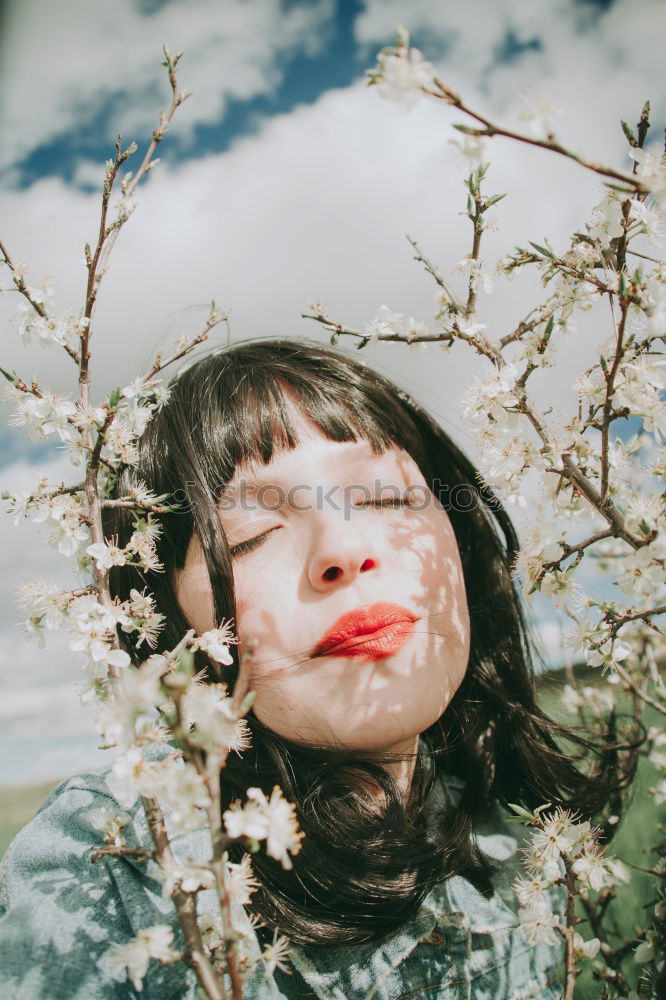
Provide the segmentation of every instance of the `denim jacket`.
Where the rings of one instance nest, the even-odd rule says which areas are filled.
[[[112,943],[125,943],[141,929],[160,923],[173,927],[175,947],[183,943],[172,901],[164,896],[155,863],[107,856],[92,865],[89,859],[91,849],[102,845],[102,834],[92,824],[90,814],[104,805],[120,812],[107,780],[109,768],[65,781],[51,793],[36,816],[13,841],[0,868],[0,996],[9,1000],[118,1000],[140,996],[149,1000],[197,1000],[195,973],[182,962],[166,966],[152,959],[140,995],[125,976],[107,962]],[[333,948],[291,947],[289,974],[278,968],[269,978],[261,961],[254,963],[243,990],[247,1000],[526,1000],[555,1000],[561,995],[556,976],[562,952],[561,945],[529,945],[517,924],[517,901],[510,885],[520,869],[519,842],[526,834],[517,824],[506,824],[506,813],[497,807],[490,821],[476,829],[480,848],[501,863],[491,898],[484,898],[466,879],[456,875],[431,890],[414,917],[382,942]],[[171,839],[177,857],[204,860],[211,847],[206,829]],[[130,813],[128,846],[151,844],[142,810],[138,804]],[[433,795],[456,795],[456,778],[434,787]],[[217,904],[211,889],[199,893],[199,911]],[[560,891],[551,890],[550,904],[560,912],[564,904]],[[251,932],[247,954],[259,956],[259,943]]]

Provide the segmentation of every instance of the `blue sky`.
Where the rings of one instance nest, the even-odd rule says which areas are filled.
[[[211,297],[231,312],[232,337],[284,335],[328,339],[301,316],[311,298],[323,299],[333,317],[361,330],[384,304],[436,328],[433,283],[414,262],[404,234],[411,234],[456,284],[456,264],[469,250],[467,223],[462,217],[465,167],[451,142],[456,115],[433,101],[422,101],[408,114],[364,86],[364,73],[401,22],[447,81],[487,114],[520,129],[526,100],[545,99],[563,108],[555,127],[566,143],[624,167],[629,166],[618,118],[635,121],[646,98],[653,98],[653,136],[661,135],[666,117],[661,69],[666,13],[662,0],[444,0],[311,0],[113,0],[6,0],[0,54],[0,235],[35,280],[52,275],[58,308],[77,307],[82,299],[82,246],[94,236],[102,168],[118,131],[144,148],[167,94],[160,52],[163,41],[183,53],[179,83],[194,94],[180,110],[118,246],[100,295],[93,352],[93,391],[100,396],[115,384],[125,384],[180,332],[195,332]],[[41,740],[49,704],[77,681],[79,667],[63,643],[49,643],[50,667],[15,627],[14,588],[19,580],[41,575],[60,579],[64,571],[28,525],[13,531],[7,521],[3,543],[7,568],[0,586],[0,654],[6,664],[0,690],[13,715],[4,720],[13,741],[24,733],[24,764],[11,764],[18,779],[49,777],[76,768],[91,746],[90,720],[82,714]],[[598,179],[541,151],[517,149],[498,140],[488,148],[490,190],[508,193],[497,210],[499,230],[486,238],[489,262],[530,239],[565,245],[568,233],[583,223],[600,194]],[[378,346],[366,354],[367,361],[398,381],[431,409],[463,447],[474,453],[474,442],[458,414],[461,389],[478,367],[463,350],[412,352],[402,345]],[[67,474],[61,453],[3,426],[0,436],[0,486],[14,489],[41,470],[56,478]],[[581,363],[592,360],[604,328],[602,315],[594,313],[561,346],[560,365],[538,385],[545,406],[572,407],[571,379]],[[68,358],[20,345],[10,325],[15,301],[1,297],[0,318],[8,326],[0,362],[63,393],[73,389]],[[542,292],[533,283],[497,283],[495,293],[480,301],[480,319],[499,334],[511,328]]]

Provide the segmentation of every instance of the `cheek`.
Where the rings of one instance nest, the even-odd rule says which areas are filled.
[[[445,511],[440,508],[422,514],[404,558],[409,562],[410,572],[418,582],[418,586],[431,623],[435,629],[440,628],[456,646],[456,660],[464,664],[463,673],[469,656],[470,634],[469,613],[463,571],[456,538],[450,521]]]
[[[236,633],[242,648],[250,637],[257,639],[260,645],[265,645],[281,633],[289,609],[285,605],[284,596],[286,592],[285,588],[276,584],[270,565],[262,564],[260,572],[241,560],[233,566],[233,577],[237,619],[236,624]]]
[[[212,593],[206,566],[198,563],[188,565],[187,561],[184,569],[174,574],[174,588],[177,601],[189,623],[193,626],[199,635],[215,626]]]

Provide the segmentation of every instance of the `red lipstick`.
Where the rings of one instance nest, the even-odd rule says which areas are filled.
[[[393,655],[398,652],[411,636],[414,624],[419,618],[403,607],[393,603],[381,602],[365,607],[356,609],[340,617],[318,642],[311,652],[309,657],[326,656],[336,656],[367,660],[377,660]]]

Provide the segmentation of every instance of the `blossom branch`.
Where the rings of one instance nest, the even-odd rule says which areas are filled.
[[[484,128],[478,129],[460,125],[453,126],[462,132],[473,136],[490,138],[501,136],[518,142],[547,150],[574,161],[584,168],[601,175],[618,181],[633,191],[648,193],[648,188],[637,177],[609,166],[604,165],[566,148],[551,135],[544,139],[524,134],[498,125],[479,112],[466,105],[459,95],[437,78],[433,80],[436,90],[423,88],[425,94],[442,100],[481,124]]]
[[[124,857],[135,858],[139,860],[156,860],[155,852],[148,851],[143,848],[138,847],[132,848],[124,846],[109,845],[97,849],[91,853],[90,860],[94,863],[106,856],[115,857]]]
[[[621,664],[615,663],[614,668],[628,689],[630,689],[639,700],[652,707],[663,715],[666,715],[666,705],[663,701],[661,702],[649,695],[645,689],[640,687],[632,678],[628,672]]]
[[[185,959],[195,970],[200,983],[210,1000],[226,1000],[226,992],[205,951],[198,926],[195,895],[184,892],[177,883],[171,893],[185,941]],[[156,799],[142,796],[141,799],[160,865],[165,868],[176,865],[169,840],[162,811]]]
[[[151,141],[136,174],[128,176],[122,183],[121,188],[125,202],[129,203],[138,185],[143,178],[159,161],[153,158],[158,146],[162,141],[173,118],[178,108],[191,95],[186,92],[179,91],[176,70],[182,54],[171,55],[167,46],[163,45],[163,52],[164,58],[162,65],[166,68],[171,90],[171,103],[166,113],[160,113],[159,125],[153,132]],[[120,230],[129,216],[131,209],[120,213],[118,220],[111,228],[108,233],[108,243],[104,249],[103,272],[106,268],[106,263],[118,237]]]
[[[604,916],[608,906],[616,896],[609,886],[602,891],[594,903],[586,891],[579,891],[579,897],[594,936],[600,941],[600,949],[605,961],[614,971],[613,981],[618,988],[629,994],[630,990],[628,982],[622,970],[622,961],[626,952],[618,950],[617,946],[609,944],[604,921]],[[635,939],[627,943],[626,953],[632,950],[640,939]]]
[[[574,996],[575,981],[580,970],[576,969],[576,959],[574,938],[577,919],[575,915],[576,879],[570,859],[565,855],[563,859],[565,867],[565,883],[567,894],[565,917],[565,927],[559,929],[565,941],[565,988],[563,1000],[573,1000]]]
[[[620,322],[617,326],[616,335],[616,344],[614,357],[610,370],[604,372],[606,388],[601,426],[601,465],[599,493],[602,501],[606,499],[608,490],[608,451],[610,420],[610,415],[612,410],[615,382],[623,356],[623,344],[629,305],[629,298],[622,298]]]
[[[3,242],[0,239],[0,253],[2,256],[2,260],[10,270],[15,287],[38,316],[45,320],[49,318],[48,314],[42,303],[38,302],[31,293],[22,275],[9,254]],[[61,345],[77,365],[81,362],[78,352],[67,343]]]

